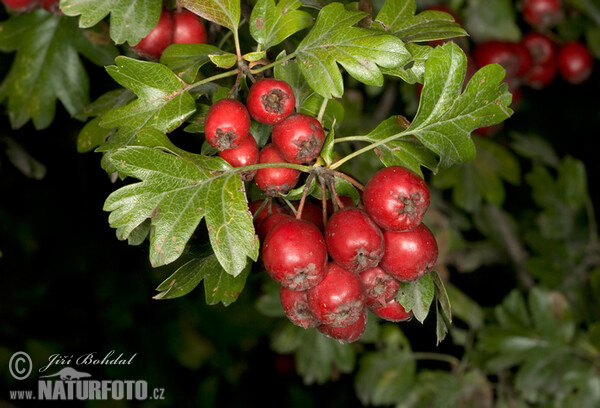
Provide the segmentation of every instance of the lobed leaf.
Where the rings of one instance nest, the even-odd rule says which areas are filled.
[[[197,160],[172,154],[159,149],[143,146],[130,146],[110,154],[108,159],[123,177],[135,177],[141,181],[125,186],[114,192],[107,198],[104,209],[110,212],[109,223],[120,231],[120,239],[126,239],[133,229],[149,218],[153,221],[150,239],[150,262],[155,267],[175,261],[182,254],[186,244],[202,219],[205,218],[212,247],[216,257],[225,271],[234,277],[242,273],[247,263],[246,257],[256,260],[258,256],[258,247],[250,214],[248,210],[241,180],[237,172],[215,172],[215,168],[223,167],[222,159],[197,156]]]
[[[207,44],[172,44],[163,51],[160,60],[161,63],[167,66],[179,77],[186,83],[190,83],[194,82],[200,68],[211,60],[210,56],[225,54],[225,52],[214,46]]]
[[[435,287],[431,272],[415,281],[407,282],[401,282],[399,291],[396,298],[401,304],[407,312],[412,311],[414,316],[419,322],[423,323],[428,314],[435,295]]]
[[[261,47],[266,50],[282,42],[287,38],[297,32],[311,25],[313,20],[311,15],[298,9],[303,3],[298,0],[281,0],[276,4],[274,0],[259,0],[254,7],[250,19],[250,32],[252,36]]]
[[[180,5],[205,19],[225,27],[237,33],[237,28],[240,22],[241,10],[240,0],[179,0]]]
[[[61,0],[61,11],[67,16],[79,16],[79,27],[88,28],[94,26],[110,14],[110,36],[117,45],[127,42],[134,46],[155,27],[159,20],[163,4],[163,0]]]

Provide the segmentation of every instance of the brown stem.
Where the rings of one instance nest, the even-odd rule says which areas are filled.
[[[326,189],[325,184],[323,180],[324,179],[320,179],[320,182],[322,194],[321,200],[322,202],[322,214],[324,225],[327,225],[328,218],[327,215],[327,208]]]
[[[301,219],[301,217],[307,194],[313,179],[314,179],[315,173],[311,172],[307,178],[306,184],[305,184],[302,195],[296,215],[296,219]]]
[[[355,179],[352,177],[342,172],[337,171],[333,170],[333,174],[338,177],[342,178],[349,182],[357,188],[361,190],[362,192],[364,189],[364,185],[363,185]]]

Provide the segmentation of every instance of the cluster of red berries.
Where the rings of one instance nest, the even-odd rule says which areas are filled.
[[[320,153],[325,138],[323,129],[319,121],[313,117],[302,113],[293,113],[295,106],[295,97],[291,88],[285,81],[269,78],[257,80],[250,88],[245,105],[236,99],[222,99],[213,104],[209,109],[205,118],[204,127],[206,142],[219,151],[219,156],[236,168],[261,163],[293,163],[300,164],[313,162]],[[300,177],[300,171],[289,167],[269,167],[245,173],[242,178],[249,181],[253,178],[257,186],[269,196],[276,196],[286,193],[296,185]],[[256,140],[250,133],[251,118],[265,124],[272,125],[269,142],[259,151]]]
[[[415,173],[403,167],[393,166],[378,171],[366,185],[362,194],[363,207],[354,207],[351,201],[333,214],[323,228],[323,222],[318,220],[321,211],[315,204],[311,205],[311,216],[304,216],[304,208],[300,216],[293,217],[270,201],[267,211],[259,207],[259,202],[250,202],[250,208],[255,214],[256,230],[262,243],[261,259],[268,274],[281,285],[280,298],[284,310],[290,322],[304,328],[315,327],[322,333],[343,342],[357,341],[365,331],[368,310],[383,319],[396,322],[408,320],[413,316],[396,299],[401,282],[415,281],[430,271],[437,260],[438,248],[434,235],[421,221],[429,206],[430,198],[426,183]]]
[[[28,12],[33,10],[37,8],[43,8],[51,12],[58,13],[59,11],[59,0],[2,0],[2,2],[6,8],[19,12]]]
[[[194,14],[185,9],[178,11],[171,11],[163,9],[157,25],[151,30],[149,34],[140,41],[133,49],[137,54],[145,58],[158,59],[169,45],[174,44],[198,44],[207,42],[207,33],[203,22]]]

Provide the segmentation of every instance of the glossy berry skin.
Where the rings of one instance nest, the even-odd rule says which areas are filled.
[[[406,321],[412,318],[413,314],[412,312],[407,312],[401,304],[397,300],[393,299],[384,305],[376,307],[370,309],[373,313],[382,319],[393,322],[399,322]]]
[[[361,271],[359,275],[365,288],[367,297],[367,307],[371,308],[378,307],[385,305],[389,302],[394,299],[398,292],[400,286],[399,281],[384,271],[380,266]]]
[[[557,63],[559,72],[566,81],[572,84],[580,84],[589,78],[592,72],[593,66],[593,58],[584,44],[577,42],[570,42],[563,45],[559,50]]]
[[[319,154],[324,142],[324,132],[318,120],[310,116],[299,113],[294,113],[275,125],[273,127],[271,135],[273,144],[278,148],[287,162],[300,164],[313,161]]]
[[[7,8],[15,11],[19,11],[21,12],[31,10],[35,5],[35,0],[2,0],[2,2]]]
[[[350,343],[359,340],[365,332],[368,319],[369,318],[365,310],[357,321],[350,325],[343,327],[338,327],[327,325],[316,326],[318,331],[326,336],[337,340],[341,343]]]
[[[327,223],[325,230],[325,239],[330,257],[343,268],[356,273],[377,266],[383,255],[384,249],[384,242],[381,230],[364,210],[356,208],[345,208],[334,213]]]
[[[327,273],[320,283],[309,290],[308,294],[309,304],[313,312],[319,321],[323,324],[338,327],[343,327],[348,326],[356,322],[363,315],[366,305],[366,294],[364,286],[358,275],[339,266],[333,262],[327,263]]]
[[[412,230],[400,232],[388,231],[383,231],[385,243],[385,253],[379,265],[389,274],[400,281],[407,282],[419,279],[431,270],[437,261],[438,251],[437,243],[433,234],[423,223]]]
[[[523,36],[521,42],[529,51],[532,57],[534,65],[544,64],[554,60],[556,57],[556,47],[554,43],[550,38],[543,34],[538,32],[529,32]]]
[[[267,271],[272,278],[283,286],[293,290],[305,290],[311,288],[320,283],[326,273],[327,257],[327,252],[323,236],[316,226],[309,222],[292,218],[280,222],[272,228],[264,241],[261,254],[262,260]]]
[[[562,7],[561,0],[524,0],[522,12],[523,18],[531,25],[537,28],[546,28],[557,24],[562,19]]]
[[[221,99],[213,104],[209,109],[205,118],[205,133],[206,141],[213,147],[221,151],[236,148],[245,138],[249,136],[250,121],[250,117],[245,106],[239,101],[232,99]]]
[[[305,328],[315,327],[320,324],[314,315],[308,303],[307,291],[295,291],[282,286],[280,289],[280,300],[284,311],[289,320],[295,325]]]
[[[295,218],[290,215],[283,213],[273,213],[256,225],[255,229],[260,241],[260,242],[264,242],[268,234],[273,228],[276,225],[282,221],[291,219]]]
[[[257,225],[264,220],[269,216],[275,213],[283,213],[287,212],[279,205],[271,200],[263,207],[261,211],[257,213],[257,212],[263,204],[263,200],[258,200],[256,201],[252,201],[248,203],[248,207],[254,219],[254,224]]]
[[[511,43],[496,40],[492,40],[483,43],[477,44],[472,53],[473,58],[476,66],[481,67],[495,63],[503,66],[506,71],[506,76],[508,80],[516,77],[521,65],[520,56],[516,54]]]
[[[257,170],[254,181],[258,187],[268,195],[275,196],[286,193],[296,185],[300,176],[300,171],[285,167],[272,167]],[[285,163],[286,161],[276,147],[272,144],[267,144],[261,149],[259,156],[259,163]]]
[[[363,203],[368,214],[381,228],[394,231],[402,231],[414,228],[421,223],[422,219],[430,204],[430,197],[428,188],[425,182],[420,176],[408,169],[400,166],[390,166],[377,172],[367,183],[363,192]]]
[[[151,58],[158,59],[166,48],[172,43],[173,23],[171,13],[166,10],[163,10],[156,26],[152,29],[148,35],[141,40],[138,44],[133,47],[133,50],[139,55],[145,58]]]
[[[510,43],[510,45],[514,54],[518,59],[519,62],[518,67],[515,73],[516,77],[521,78],[525,76],[533,66],[533,58],[527,47],[523,43],[519,42]]]
[[[324,231],[324,227],[325,228],[323,219],[322,210],[320,207],[308,201],[305,201],[301,216],[300,218],[308,221],[312,223],[318,227],[320,231]],[[297,211],[299,207],[299,202],[292,202]]]
[[[194,14],[186,10],[182,10],[181,12],[174,11],[172,15],[173,21],[173,44],[192,44],[207,43],[207,33],[203,22]]]
[[[251,86],[246,102],[246,105],[252,117],[256,120],[262,123],[273,125],[283,120],[293,112],[295,105],[295,98],[292,89],[285,81],[269,78],[265,78],[259,80]]]
[[[224,150],[219,152],[219,156],[234,167],[242,167],[252,165],[257,163],[259,158],[259,149],[256,141],[252,135],[249,135],[243,139],[239,145],[235,149]],[[249,181],[254,177],[256,170],[241,173],[242,180]]]
[[[553,81],[556,76],[557,70],[557,65],[554,59],[550,61],[542,64],[534,65],[527,75],[526,78],[526,82],[530,87],[538,90],[543,88],[549,85]]]

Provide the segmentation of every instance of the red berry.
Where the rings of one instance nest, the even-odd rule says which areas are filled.
[[[558,61],[557,63],[559,71],[564,79],[571,84],[578,84],[583,82],[589,78],[592,72],[593,66],[593,58],[584,44],[577,42],[569,42],[562,46],[558,54]]]
[[[379,317],[385,320],[395,322],[400,322],[408,320],[413,316],[413,312],[407,312],[401,304],[397,300],[393,299],[384,305],[372,308],[371,309],[372,312]]]
[[[531,87],[535,89],[541,89],[547,86],[552,82],[556,75],[557,69],[555,59],[545,63],[534,65],[527,75],[526,80],[527,84]]]
[[[38,4],[43,8],[48,11],[55,13],[59,13],[60,12],[59,3],[60,0],[38,0]]]
[[[516,77],[521,65],[520,57],[515,52],[511,43],[496,40],[492,40],[476,45],[472,53],[475,64],[480,67],[495,63],[504,67],[506,71],[506,76],[508,80]]]
[[[286,193],[296,185],[300,176],[300,171],[291,168],[283,167],[272,167],[257,170],[254,180],[256,184],[261,190],[265,191],[267,195],[274,196]],[[285,163],[286,161],[276,147],[272,144],[268,144],[260,151],[259,158],[259,163]]]
[[[163,10],[156,26],[151,30],[149,34],[145,37],[136,45],[132,48],[136,53],[145,58],[152,58],[159,59],[162,53],[172,42],[173,23],[171,14],[168,10]]]
[[[186,10],[179,12],[175,11],[173,14],[173,22],[174,26],[173,35],[173,44],[190,44],[207,43],[207,35],[205,27],[201,20],[194,14]]]
[[[386,304],[395,298],[398,292],[400,286],[399,281],[384,271],[380,266],[361,271],[359,275],[365,287],[367,298],[367,307],[372,308],[382,306]]]
[[[258,224],[269,216],[274,213],[285,213],[285,210],[279,205],[271,200],[264,206],[263,205],[263,200],[259,200],[247,203],[250,211],[254,217],[254,224],[256,225]],[[263,207],[261,211],[256,215],[258,210],[262,205]]]
[[[380,229],[364,210],[356,208],[345,208],[333,214],[325,229],[325,238],[329,254],[336,263],[345,269],[355,272],[359,272],[377,266],[383,255],[384,247],[383,235]]]
[[[344,327],[338,327],[324,324],[317,326],[317,330],[328,337],[335,339],[343,343],[348,343],[356,341],[364,334],[368,319],[366,310],[364,311],[357,321],[354,323]]]
[[[284,81],[270,78],[266,78],[258,81],[251,86],[246,102],[247,107],[252,117],[258,121],[267,124],[276,124],[291,114],[295,106],[295,98],[291,87]]]
[[[517,77],[521,78],[525,76],[533,66],[533,58],[529,50],[521,41],[517,43],[510,43],[514,54],[517,56],[519,63],[518,68],[515,73]]]
[[[350,208],[355,207],[354,201],[351,197],[347,196],[338,196],[343,206],[343,208]],[[335,212],[332,199],[328,199],[327,202],[327,211],[329,215],[331,215]],[[358,208],[362,208],[362,204],[359,204]]]
[[[325,227],[324,225],[323,218],[322,209],[318,206],[307,201],[305,201],[302,213],[300,218],[310,222],[314,224],[318,227],[320,231],[323,231]],[[299,207],[299,202],[294,202],[293,204],[296,209],[300,208]]]
[[[314,315],[308,303],[307,291],[296,291],[282,286],[280,289],[280,298],[282,306],[286,315],[291,322],[296,325],[305,328],[315,327],[320,324]]]
[[[259,151],[257,143],[253,136],[249,135],[248,137],[244,138],[236,148],[227,150],[220,151],[219,156],[226,161],[233,167],[242,167],[252,165],[258,163]],[[253,171],[248,171],[241,174],[243,180],[251,180],[257,171]]]
[[[292,219],[284,220],[275,225],[265,239],[262,249],[262,260],[267,271],[271,277],[282,285],[293,290],[305,290],[313,287],[319,283],[326,274],[327,254],[325,242],[322,235],[316,226],[308,221]]]
[[[3,4],[9,9],[16,11],[22,12],[24,11],[28,11],[34,8],[36,1],[34,0],[2,0]]]
[[[544,28],[555,25],[562,19],[562,7],[561,0],[524,0],[522,12],[524,19],[531,25],[537,28]]]
[[[384,230],[385,250],[384,255],[379,265],[388,273],[397,279],[406,282],[416,280],[423,276],[431,270],[435,264],[438,254],[438,250],[437,243],[433,234],[424,224],[421,224],[414,229],[409,231],[397,232]]]
[[[319,154],[324,142],[324,132],[318,120],[310,116],[299,113],[294,113],[275,125],[274,125],[271,135],[273,144],[278,148],[287,162],[294,163],[308,163],[315,159]]]
[[[270,215],[266,218],[256,225],[256,234],[258,235],[260,242],[264,242],[265,239],[268,234],[273,228],[277,224],[284,220],[293,219],[293,217],[288,214],[280,213],[275,213]]]
[[[544,64],[555,59],[556,55],[555,44],[551,39],[542,33],[534,32],[530,32],[525,34],[521,42],[529,51],[532,57],[534,65]]]
[[[327,272],[324,278],[315,286],[309,290],[308,297],[310,306],[317,319],[323,324],[338,327],[348,326],[354,323],[363,315],[366,304],[366,294],[364,286],[362,282],[357,274],[344,269],[333,262],[327,263]]]
[[[206,140],[211,146],[216,148],[220,151],[236,148],[249,134],[250,122],[250,117],[245,106],[239,101],[232,99],[221,99],[213,104],[209,109],[205,118],[205,134]]]
[[[378,171],[366,185],[363,194],[363,201],[366,211],[379,226],[385,229],[396,231],[408,230],[417,226],[421,221],[430,204],[430,197],[428,188],[425,182],[420,176],[408,169],[400,166],[391,166]]]

